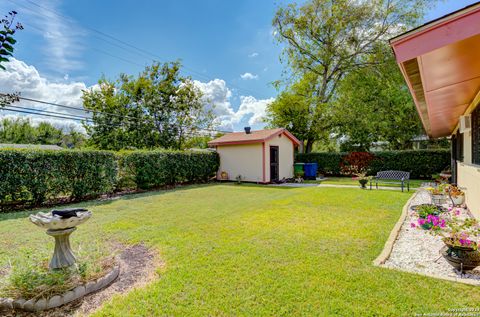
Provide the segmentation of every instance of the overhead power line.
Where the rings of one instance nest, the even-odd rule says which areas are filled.
[[[132,50],[142,54],[145,57],[163,60],[163,58],[157,54],[144,49],[116,37],[94,28],[87,26],[81,26],[92,32],[102,36],[97,38],[109,44],[117,47],[123,50],[132,52]],[[52,13],[66,21],[72,23],[72,19],[69,17],[55,10],[36,3],[30,0],[25,0],[30,4]],[[185,65],[182,67],[188,72],[195,75],[200,78],[210,81],[215,76],[208,76],[203,73]],[[133,61],[101,50],[97,48],[91,48],[94,50],[101,53],[124,61],[138,66],[145,67]],[[228,85],[238,90],[259,96],[267,97],[264,94],[229,83],[231,84]],[[8,1],[27,9],[36,14],[48,17],[48,16],[32,8],[11,0]],[[119,45],[104,39],[107,38],[121,44]]]
[[[17,97],[21,100],[43,104],[47,105],[51,105],[57,107],[69,109],[77,111],[82,111],[86,113],[92,113],[101,114],[106,116],[117,117],[123,119],[138,121],[138,118],[108,112],[104,112],[96,110],[92,110],[88,109],[69,106],[57,103],[49,102],[41,100],[19,96]],[[11,107],[33,111],[44,111],[52,113],[52,114],[74,116],[94,121],[89,117],[84,117],[76,115],[67,114],[60,112],[49,111],[40,109],[28,108],[21,106],[14,106],[10,105],[9,107]],[[231,133],[232,131],[219,130],[215,129],[202,129],[202,130],[211,132],[224,133]],[[0,96],[5,96],[6,94],[0,92]]]
[[[67,115],[62,115],[52,114],[48,111],[35,109],[35,111],[25,110],[20,110],[18,106],[14,109],[10,109],[11,105],[0,109],[1,110],[19,113],[30,114],[46,117],[54,118],[59,119],[65,119],[84,122],[93,123],[92,119],[86,119],[71,117]],[[182,135],[187,136],[193,137],[198,136],[205,137],[203,136],[208,136],[209,131],[204,129],[198,129],[198,132],[183,132]],[[107,123],[103,123],[99,125],[103,125],[116,128],[124,127],[124,123],[112,124]],[[42,113],[46,111],[48,113]]]

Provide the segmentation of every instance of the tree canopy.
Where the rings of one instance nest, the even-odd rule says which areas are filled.
[[[206,110],[202,101],[201,93],[190,78],[180,76],[180,62],[164,63],[155,63],[147,68],[137,77],[122,74],[115,82],[104,79],[99,80],[99,88],[84,91],[83,97],[84,109],[93,110],[92,115],[93,124],[84,124],[89,136],[89,144],[98,148],[115,150],[132,148],[143,149],[159,148],[174,149],[180,149],[184,148],[188,140],[213,127],[213,116],[211,112]]]
[[[331,108],[331,119],[335,126],[334,131],[342,140],[344,150],[353,150],[368,151],[374,142],[384,142],[387,148],[394,150],[400,150],[409,148],[414,137],[421,135],[422,131],[421,122],[417,114],[414,103],[391,51],[388,47],[384,47],[383,51],[371,58],[382,62],[374,66],[362,68],[351,72],[343,79],[339,85],[338,90]]]
[[[310,150],[312,146],[308,146],[322,137],[317,134],[318,128],[332,126],[332,119],[329,113],[341,82],[349,73],[378,65],[384,62],[371,58],[381,51],[386,40],[417,23],[422,16],[425,8],[435,1],[425,0],[376,0],[364,1],[342,0],[310,0],[300,5],[294,3],[279,8],[273,20],[277,40],[285,46],[281,60],[286,64],[286,76],[276,84],[284,87],[284,94],[298,96],[294,98],[306,98],[302,103],[308,103],[312,117],[309,126],[309,133],[303,135],[307,144],[306,151]],[[279,122],[278,117],[283,116],[283,122],[292,122],[298,119],[288,118],[289,114],[277,103],[276,107],[272,107],[267,119],[270,123]],[[308,89],[308,98],[296,93],[296,86],[307,78],[314,78]],[[403,89],[400,85],[397,89]]]
[[[35,144],[58,145],[63,147],[76,148],[82,147],[85,142],[85,136],[71,127],[67,131],[57,128],[48,122],[41,122],[37,125],[34,125],[27,119],[20,118],[14,119],[5,118],[0,121],[0,143],[15,144]]]

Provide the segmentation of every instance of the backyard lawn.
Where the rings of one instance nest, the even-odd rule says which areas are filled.
[[[324,180],[307,180],[304,182],[311,183],[327,184],[340,185],[355,185],[360,186],[358,180],[351,179],[353,178],[351,177],[326,177],[326,179]],[[421,187],[422,183],[428,182],[428,180],[419,180],[411,179],[410,182],[410,188],[412,189]],[[396,187],[400,188],[400,184],[391,184],[379,182],[379,186],[388,187]],[[375,188],[375,183],[373,183],[373,188]],[[369,188],[369,184],[368,182],[367,187]]]
[[[149,285],[112,299],[94,316],[283,316],[315,315],[364,316],[398,316],[419,313],[445,312],[449,309],[475,306],[480,300],[480,289],[474,287],[376,267],[371,264],[380,252],[404,205],[411,194],[392,191],[368,191],[351,188],[286,188],[228,184],[218,185],[193,186],[175,190],[134,195],[111,201],[85,203],[94,213],[93,219],[78,228],[72,236],[73,248],[82,253],[101,253],[108,240],[131,244],[143,242],[155,249],[165,264],[159,272],[160,277]],[[0,272],[9,263],[22,263],[34,260],[36,254],[48,258],[52,247],[51,238],[28,221],[26,212],[0,216]]]

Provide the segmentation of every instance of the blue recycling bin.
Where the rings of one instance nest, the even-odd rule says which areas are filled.
[[[317,163],[305,163],[304,166],[304,178],[307,179],[311,180],[315,180],[317,175],[318,165]]]

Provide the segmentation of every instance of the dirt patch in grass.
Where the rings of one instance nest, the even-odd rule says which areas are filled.
[[[27,317],[36,316],[53,317],[76,316],[83,316],[91,314],[112,297],[117,294],[124,294],[137,287],[140,287],[152,281],[157,276],[156,271],[157,268],[163,266],[163,262],[157,258],[154,252],[143,244],[139,244],[131,246],[117,245],[117,249],[123,249],[118,258],[120,265],[120,275],[110,286],[92,294],[90,294],[81,299],[55,309],[45,311],[36,313],[18,312],[12,312],[5,316],[16,316]]]

